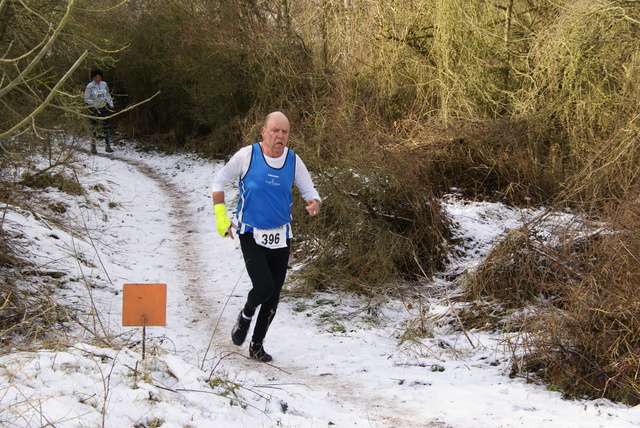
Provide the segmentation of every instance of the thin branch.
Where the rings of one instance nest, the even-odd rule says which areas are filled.
[[[128,0],[123,0],[122,2],[116,5],[106,9],[93,9],[79,8],[77,9],[83,11],[88,12],[92,12],[103,13],[112,11],[122,6],[128,2]]]
[[[29,122],[33,120],[39,113],[47,107],[54,96],[58,94],[58,88],[61,87],[87,56],[89,52],[85,51],[67,72],[56,84],[42,103],[25,118],[8,131],[0,134],[0,140],[10,137],[15,132],[25,126]],[[0,148],[6,151],[3,145],[0,144]]]
[[[6,86],[0,89],[0,98],[1,98],[14,88],[22,83],[31,72],[40,62],[45,55],[50,52],[53,44],[57,39],[65,25],[66,25],[71,13],[72,8],[76,0],[70,0],[65,14],[60,21],[57,28],[54,31],[47,42],[40,51],[29,64],[21,71],[19,75],[15,78]],[[0,138],[4,138],[1,135]]]

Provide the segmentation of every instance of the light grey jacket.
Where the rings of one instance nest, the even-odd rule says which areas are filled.
[[[109,88],[106,82],[102,81],[96,84],[93,80],[87,84],[84,95],[85,102],[89,105],[96,108],[104,108],[108,104],[112,109],[114,106],[113,101],[111,96],[109,92]]]

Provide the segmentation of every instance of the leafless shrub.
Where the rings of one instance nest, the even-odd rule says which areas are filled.
[[[35,339],[42,340],[48,337],[52,330],[60,330],[62,321],[66,318],[65,309],[57,306],[46,283],[55,282],[60,278],[61,273],[41,270],[25,261],[19,251],[12,247],[12,238],[3,232],[0,236],[0,251],[2,255],[0,261],[0,315],[0,341],[6,348],[23,346],[30,347],[31,341]]]
[[[471,199],[484,199],[497,200],[520,206],[541,203],[553,199],[558,191],[557,183],[565,178],[567,174],[563,169],[561,161],[549,147],[538,147],[537,141],[547,138],[549,131],[543,128],[538,130],[528,121],[515,118],[496,119],[445,125],[435,121],[419,125],[409,121],[401,124],[397,130],[402,138],[402,149],[418,152],[432,170],[431,181],[442,193],[455,188]]]
[[[562,288],[555,307],[563,311],[543,310],[525,326],[526,330],[536,333],[527,337],[526,347],[532,350],[525,358],[522,372],[534,371],[551,385],[573,397],[602,397],[635,405],[640,403],[640,387],[637,382],[640,371],[640,294],[638,286],[640,264],[637,258],[638,243],[638,232],[621,231],[615,234],[606,235],[589,252],[590,263],[584,265],[581,281]]]
[[[639,222],[640,205],[636,193],[607,217],[606,228],[593,229],[577,228],[575,222],[562,223],[550,234],[541,236],[532,225],[510,233],[488,255],[486,260],[470,278],[467,289],[469,301],[496,301],[507,310],[500,318],[505,319],[508,311],[526,310],[528,315],[517,320],[521,333],[518,345],[514,347],[514,375],[537,376],[549,385],[572,397],[607,398],[635,405],[640,403],[640,387],[636,381],[640,372],[640,296],[637,285],[640,280],[640,260],[637,255],[640,249]]]
[[[543,300],[553,298],[549,293],[553,291],[557,284],[575,280],[575,276],[571,267],[565,265],[561,260],[566,260],[557,248],[549,248],[544,242],[539,242],[526,226],[507,234],[489,253],[483,262],[472,275],[466,290],[470,299],[475,300],[483,298],[495,299],[510,308],[516,308],[537,299]]]
[[[67,281],[66,273],[51,270],[34,264],[27,248],[28,239],[15,229],[6,227],[5,218],[7,210],[23,210],[48,225],[60,224],[59,217],[68,209],[64,203],[48,200],[43,189],[51,187],[74,196],[84,195],[85,191],[77,179],[75,172],[80,166],[76,164],[76,152],[81,141],[55,132],[42,132],[38,135],[26,132],[5,142],[4,147],[7,151],[0,158],[0,201],[2,205],[0,212],[0,325],[0,336],[5,346],[28,346],[33,339],[43,340],[51,338],[64,329],[63,325],[70,317],[67,309],[58,305],[53,291]]]
[[[325,198],[321,218],[310,220],[303,217],[300,243],[296,255],[308,263],[305,277],[321,288],[337,284],[343,284],[354,291],[370,293],[386,283],[401,278],[412,280],[422,276],[422,271],[433,272],[442,266],[446,250],[445,245],[448,234],[448,221],[428,180],[428,171],[424,169],[420,159],[409,153],[395,153],[371,147],[366,158],[347,157],[343,166],[324,170],[316,180]]]

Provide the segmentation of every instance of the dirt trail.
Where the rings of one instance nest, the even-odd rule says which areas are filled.
[[[198,231],[198,226],[186,208],[189,202],[188,197],[160,173],[153,168],[141,161],[128,158],[113,156],[112,158],[126,163],[134,167],[145,176],[156,183],[163,192],[167,200],[167,206],[171,207],[170,215],[175,222],[170,226],[175,228],[174,236],[179,237],[177,250],[181,253],[177,259],[180,260],[178,268],[185,276],[189,286],[186,291],[194,300],[193,307],[194,311],[200,312],[202,308],[207,308],[210,303],[201,297],[206,295],[202,285],[204,282],[202,277],[205,267],[201,259],[200,249],[193,245],[193,235]]]
[[[243,370],[258,371],[278,389],[287,384],[302,386],[316,392],[326,392],[327,397],[348,412],[360,414],[368,426],[390,428],[449,427],[441,421],[425,421],[421,415],[421,408],[425,403],[387,403],[387,399],[365,384],[354,383],[349,379],[332,376],[309,375],[313,371],[302,365],[289,365],[284,368],[247,359],[243,354],[244,348],[234,346],[230,341],[229,332],[234,316],[227,314],[223,317],[219,315],[224,309],[224,302],[211,298],[212,291],[202,286],[210,283],[202,276],[209,276],[211,269],[202,257],[206,252],[194,238],[203,232],[188,209],[190,202],[189,195],[182,191],[160,172],[141,161],[115,155],[112,159],[129,164],[158,185],[165,195],[173,221],[170,227],[174,228],[172,235],[176,237],[176,248],[179,262],[176,268],[185,279],[182,291],[188,307],[187,320],[203,331],[213,331],[208,358],[212,358],[214,350],[216,355],[224,355],[227,362]],[[268,391],[270,385],[264,385]]]

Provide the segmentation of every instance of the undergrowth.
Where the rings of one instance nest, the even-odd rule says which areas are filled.
[[[620,209],[588,228],[588,222],[580,221],[580,227],[572,220],[556,224],[549,234],[543,236],[539,222],[510,233],[488,254],[487,258],[471,276],[467,284],[467,301],[497,302],[482,309],[477,304],[469,306],[476,312],[466,314],[467,326],[494,330],[497,323],[504,322],[508,314],[521,313],[514,321],[519,342],[514,347],[514,365],[512,374],[541,379],[551,388],[575,398],[605,398],[634,405],[640,404],[640,385],[637,380],[640,374],[640,292],[637,285],[640,280],[640,259],[636,256],[640,250],[639,219],[640,207],[635,196],[630,202],[623,204]],[[488,313],[499,304],[504,309],[498,317]]]
[[[7,211],[17,210],[42,222],[49,227],[60,224],[59,218],[68,210],[64,202],[47,200],[47,189],[52,188],[74,196],[85,195],[85,190],[76,178],[74,154],[79,144],[76,140],[55,133],[42,140],[28,133],[4,144],[5,151],[0,162],[0,194],[2,205],[0,229],[0,337],[6,350],[16,347],[28,349],[34,342],[54,344],[59,333],[64,332],[72,316],[71,309],[58,304],[52,290],[63,286],[68,280],[65,272],[54,271],[33,261],[26,244],[30,238],[22,235],[19,230],[7,224]],[[64,340],[63,333],[57,338]]]
[[[425,272],[433,273],[442,268],[447,251],[446,244],[449,234],[449,221],[429,180],[429,171],[420,160],[408,153],[371,150],[366,158],[351,157],[340,167],[327,168],[316,177],[316,184],[324,198],[321,217],[311,219],[301,216],[297,219],[300,239],[296,244],[294,256],[305,264],[302,274],[308,284],[319,291],[339,284],[344,290],[366,294],[378,294],[385,291],[387,284],[400,279],[413,281]],[[299,211],[303,208],[299,206],[293,208]]]

